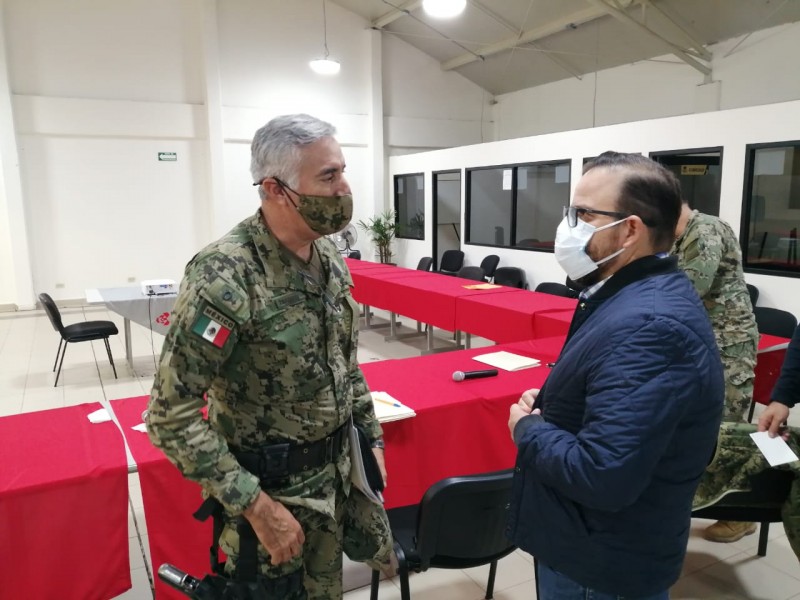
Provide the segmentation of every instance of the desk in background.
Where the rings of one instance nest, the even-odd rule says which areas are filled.
[[[86,415],[102,407],[93,403],[0,418],[0,563],[3,572],[0,597],[11,599],[47,599],[104,600],[115,597],[131,588],[128,537],[128,470],[123,440],[114,422],[91,424]]]
[[[126,356],[129,365],[133,367],[131,328],[129,324],[133,321],[155,332],[166,336],[170,323],[171,312],[178,294],[147,296],[143,294],[140,286],[127,286],[124,287],[86,289],[86,297],[88,304],[95,304],[104,303],[110,310],[124,317],[124,329]]]
[[[755,402],[766,405],[771,401],[771,394],[779,376],[790,339],[761,333],[759,340],[756,362],[753,396]]]

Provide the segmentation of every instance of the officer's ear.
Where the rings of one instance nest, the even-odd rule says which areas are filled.
[[[285,189],[276,179],[272,178],[265,178],[261,183],[262,188],[263,188],[267,198],[276,198],[282,196],[287,196],[287,193]]]

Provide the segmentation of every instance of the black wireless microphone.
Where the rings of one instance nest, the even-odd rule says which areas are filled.
[[[498,375],[498,370],[494,369],[486,369],[488,370],[462,371],[455,371],[452,376],[453,380],[457,382],[463,381],[468,379],[472,379],[490,377]]]

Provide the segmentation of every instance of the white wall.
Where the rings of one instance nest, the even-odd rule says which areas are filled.
[[[389,175],[417,172],[426,172],[426,214],[432,214],[431,172],[456,167],[466,168],[572,158],[571,189],[577,184],[584,157],[596,155],[608,149],[647,154],[652,151],[722,146],[723,150],[720,217],[728,222],[738,234],[741,216],[746,144],[800,140],[800,101],[783,103],[636,122],[529,137],[391,158]],[[502,265],[525,268],[531,287],[543,281],[563,281],[565,275],[550,253],[494,248],[461,244],[466,256],[465,264],[477,265],[486,254],[499,254]],[[800,316],[800,278],[746,274],[746,279],[760,288],[759,305],[779,307]],[[431,224],[426,224],[426,239],[421,241],[406,240],[397,256],[398,264],[414,267],[421,256],[431,255]]]
[[[9,74],[0,69],[0,107],[4,149],[0,163],[5,184],[0,201],[0,304],[31,305],[36,293],[46,290],[57,299],[80,299],[87,287],[126,285],[130,279],[165,277],[180,279],[184,265],[198,249],[256,210],[259,201],[249,173],[249,143],[254,131],[278,113],[306,111],[331,121],[338,129],[355,198],[355,221],[390,207],[384,172],[387,156],[395,147],[438,148],[481,141],[481,116],[487,133],[492,131],[485,92],[455,73],[443,73],[436,62],[400,40],[373,32],[363,18],[328,2],[328,44],[331,54],[343,63],[337,78],[312,74],[306,63],[323,52],[322,10],[318,0],[75,0],[0,0],[4,21],[0,30]],[[159,151],[178,152],[177,163],[157,162]]]
[[[800,99],[800,82],[794,57],[800,55],[800,22],[755,32],[726,57],[741,38],[725,41],[710,47],[713,84],[704,84],[704,75],[670,55],[585,75],[581,80],[572,78],[533,88],[498,96],[494,107],[495,139],[503,139],[715,110],[759,105]]]

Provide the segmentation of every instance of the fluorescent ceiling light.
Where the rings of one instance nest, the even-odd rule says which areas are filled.
[[[339,73],[340,69],[340,63],[337,61],[328,57],[311,60],[309,63],[310,68],[315,72],[322,75],[334,75]]]
[[[451,18],[456,16],[463,12],[466,6],[466,0],[423,0],[423,10],[430,16],[436,18]]]

